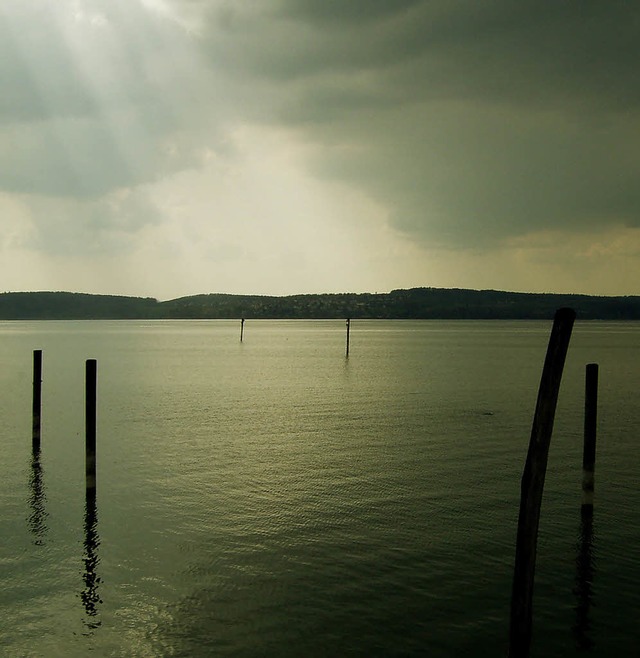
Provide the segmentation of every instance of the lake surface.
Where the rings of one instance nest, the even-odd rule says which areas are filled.
[[[0,654],[10,656],[505,656],[521,476],[551,323],[518,321],[352,321],[350,357],[345,358],[345,321],[248,321],[241,344],[239,321],[162,321],[0,322],[0,408],[2,448],[0,467]],[[640,323],[576,322],[558,404],[541,516],[534,607],[533,656],[638,656],[640,609]],[[581,541],[580,503],[585,364],[600,363],[596,500],[591,544]],[[95,508],[84,499],[84,367],[86,358],[98,359],[98,482]],[[32,350],[43,349],[42,450],[35,460],[31,448]]]

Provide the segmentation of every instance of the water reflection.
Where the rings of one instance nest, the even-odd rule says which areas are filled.
[[[87,617],[85,624],[90,629],[94,629],[100,626],[101,622],[98,616],[98,606],[102,603],[98,591],[101,580],[95,571],[99,563],[98,549],[100,542],[97,527],[98,520],[95,489],[86,489],[85,522],[84,526],[85,534],[84,544],[85,552],[83,560],[84,564],[83,578],[85,587],[80,595]]]
[[[591,637],[591,630],[590,609],[593,597],[593,583],[595,571],[593,561],[593,508],[589,506],[583,506],[576,562],[577,569],[576,584],[574,591],[577,599],[576,604],[576,621],[573,630],[576,648],[581,651],[591,651],[594,647],[594,642]]]
[[[34,445],[32,455],[29,484],[30,488],[29,503],[30,513],[27,519],[30,530],[34,537],[34,543],[37,545],[44,545],[44,541],[47,530],[46,520],[48,516],[46,509],[46,497],[43,476],[43,469],[40,460],[40,448]]]

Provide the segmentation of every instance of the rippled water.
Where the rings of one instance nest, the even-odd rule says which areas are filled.
[[[2,420],[0,648],[7,656],[505,656],[520,482],[550,322],[352,321],[350,357],[345,359],[344,321],[248,321],[240,344],[239,321],[0,322],[0,412]],[[533,652],[534,656],[572,656],[581,648],[593,656],[637,655],[640,600],[639,382],[640,374],[640,323],[578,322],[574,329],[557,412],[541,520],[535,596]],[[581,542],[580,499],[584,366],[591,361],[600,363],[600,396],[595,518],[590,543]],[[95,501],[84,498],[84,361],[98,359],[98,487]],[[31,449],[31,350],[44,350],[42,451],[34,456]]]

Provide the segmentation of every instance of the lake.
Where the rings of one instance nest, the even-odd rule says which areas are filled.
[[[508,321],[352,321],[350,355],[345,359],[345,321],[246,321],[241,342],[239,321],[17,321],[0,323],[0,416],[2,420],[0,650],[6,656],[506,656],[512,575],[521,478],[551,322]],[[640,385],[640,322],[576,322],[569,349],[552,438],[538,542],[532,656],[638,656],[640,595]],[[580,507],[585,364],[600,365],[600,381],[593,537],[588,546],[581,538]],[[84,361],[98,360],[97,496],[94,507],[85,500],[84,443]],[[31,444],[32,350],[43,349],[42,449],[34,460]]]

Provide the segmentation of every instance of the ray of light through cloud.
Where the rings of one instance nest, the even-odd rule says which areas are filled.
[[[66,289],[167,298],[204,292],[283,294],[305,292],[380,291],[413,286],[462,287],[603,294],[636,294],[640,271],[640,94],[634,63],[638,60],[640,9],[620,1],[575,5],[494,0],[484,3],[405,0],[330,2],[319,0],[66,0],[6,0],[0,7],[0,207],[0,273],[6,290]]]

